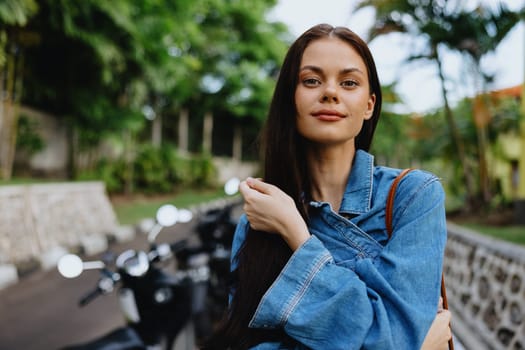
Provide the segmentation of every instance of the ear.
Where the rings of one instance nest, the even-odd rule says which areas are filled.
[[[367,108],[365,111],[364,115],[364,119],[367,120],[371,118],[373,114],[375,105],[376,97],[376,95],[375,94],[371,94],[367,102]]]

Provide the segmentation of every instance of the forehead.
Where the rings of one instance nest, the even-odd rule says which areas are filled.
[[[325,66],[336,67],[339,69],[354,68],[358,68],[364,72],[368,71],[366,65],[363,59],[352,45],[336,37],[326,37],[312,41],[306,48],[301,59],[301,66],[311,65],[322,66],[321,69]]]

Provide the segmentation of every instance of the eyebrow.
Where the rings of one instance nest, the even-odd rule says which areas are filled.
[[[364,72],[358,68],[353,67],[351,68],[347,68],[340,70],[339,74],[344,75],[344,74],[353,73],[358,72],[356,73],[364,74]],[[319,74],[323,74],[323,70],[320,67],[312,65],[308,65],[301,68],[300,71],[309,70],[311,70]]]

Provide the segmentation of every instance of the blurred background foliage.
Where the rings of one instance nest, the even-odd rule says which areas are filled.
[[[276,0],[142,0],[83,0],[0,0],[0,63],[1,93],[4,98],[0,111],[0,160],[3,180],[16,178],[15,155],[22,152],[31,155],[45,147],[38,134],[38,125],[17,112],[22,105],[53,115],[67,131],[68,157],[66,177],[70,179],[103,179],[111,193],[167,193],[182,187],[212,187],[217,172],[212,163],[213,156],[233,157],[239,160],[257,160],[256,139],[265,117],[277,74],[286,49],[293,38],[284,23],[267,21],[269,11],[276,5]],[[380,163],[396,167],[421,167],[441,175],[447,191],[450,209],[459,208],[468,211],[508,207],[514,198],[513,190],[501,190],[515,161],[505,150],[505,138],[519,137],[520,99],[512,94],[496,96],[490,92],[491,73],[483,70],[480,63],[523,17],[523,12],[512,12],[503,5],[479,6],[474,11],[465,8],[462,1],[426,0],[359,0],[356,9],[374,7],[376,18],[368,40],[395,32],[426,42],[409,48],[408,67],[416,61],[435,66],[442,85],[443,107],[422,115],[399,111],[402,104],[394,85],[384,86],[385,102],[372,150]],[[477,97],[467,98],[454,105],[450,103],[447,81],[454,77],[447,77],[441,68],[444,50],[455,52],[465,58],[466,83],[472,84]],[[110,144],[113,153],[100,146]]]

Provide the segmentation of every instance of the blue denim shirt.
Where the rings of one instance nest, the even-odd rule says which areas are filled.
[[[401,180],[396,192],[393,211],[393,237],[388,241],[385,220],[385,208],[389,188],[400,170],[373,165],[373,156],[363,151],[357,151],[339,212],[334,212],[328,203],[310,202],[312,209],[309,225],[311,236],[300,248],[295,251],[278,277],[262,298],[250,323],[251,328],[281,328],[299,343],[294,349],[394,349],[398,350],[419,349],[436,314],[439,295],[443,256],[446,240],[446,223],[444,205],[444,192],[438,178],[431,174],[420,170],[412,171]],[[236,230],[232,250],[232,270],[237,267],[236,254],[245,239],[249,223],[243,214]],[[280,343],[264,343],[253,348],[258,350],[285,349]]]

